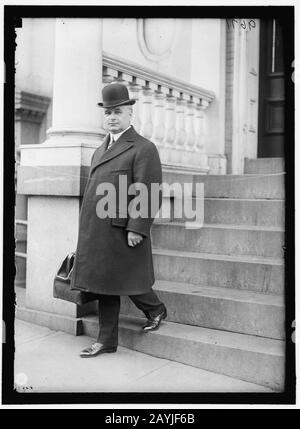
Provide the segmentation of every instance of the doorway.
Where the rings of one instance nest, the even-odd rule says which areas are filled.
[[[284,157],[285,131],[285,126],[284,122],[285,112],[285,75],[284,68],[284,37],[283,26],[279,19],[270,19],[266,20],[261,20],[260,33],[260,68],[259,99],[258,141],[258,157]]]

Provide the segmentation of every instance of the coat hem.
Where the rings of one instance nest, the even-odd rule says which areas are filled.
[[[150,291],[155,282],[154,282],[146,288],[143,288],[143,290],[139,289],[126,291],[120,291],[102,290],[96,291],[88,289],[85,289],[77,287],[72,288],[71,290],[84,292],[86,293],[104,295],[122,296],[141,295],[146,293]]]

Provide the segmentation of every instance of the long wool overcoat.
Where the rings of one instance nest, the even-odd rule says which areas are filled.
[[[132,184],[137,182],[145,184],[149,193],[149,214],[151,210],[150,188],[152,183],[160,184],[162,180],[162,173],[160,159],[156,146],[150,141],[142,137],[131,127],[121,135],[117,142],[108,149],[109,135],[104,139],[103,144],[95,150],[92,158],[89,176],[83,197],[80,213],[78,239],[71,283],[71,288],[94,293],[110,295],[136,295],[148,292],[154,282],[154,278],[151,243],[150,230],[153,220],[152,216],[142,217],[131,216],[131,210],[128,206],[134,195],[128,195],[128,204],[125,208],[125,212],[120,206],[117,197],[116,208],[116,217],[100,218],[97,213],[97,204],[100,198],[98,184],[111,183],[115,186],[117,196],[119,192],[119,175],[125,176],[128,187]],[[127,244],[127,234],[129,230],[140,234],[144,237],[141,243],[132,248]],[[161,203],[161,193],[159,193],[158,208]]]

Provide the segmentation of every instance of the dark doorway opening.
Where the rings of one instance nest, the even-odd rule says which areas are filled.
[[[258,140],[258,157],[284,157],[285,131],[285,76],[284,53],[284,30],[282,22],[278,19],[269,19],[267,20],[261,20],[260,35],[260,73],[259,96]]]

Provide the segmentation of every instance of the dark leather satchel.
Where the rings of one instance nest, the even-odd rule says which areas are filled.
[[[78,305],[82,305],[86,303],[97,299],[96,295],[92,293],[75,290],[71,290],[70,286],[74,263],[75,257],[75,252],[70,252],[64,259],[60,265],[54,279],[53,290],[53,297],[72,302]]]

